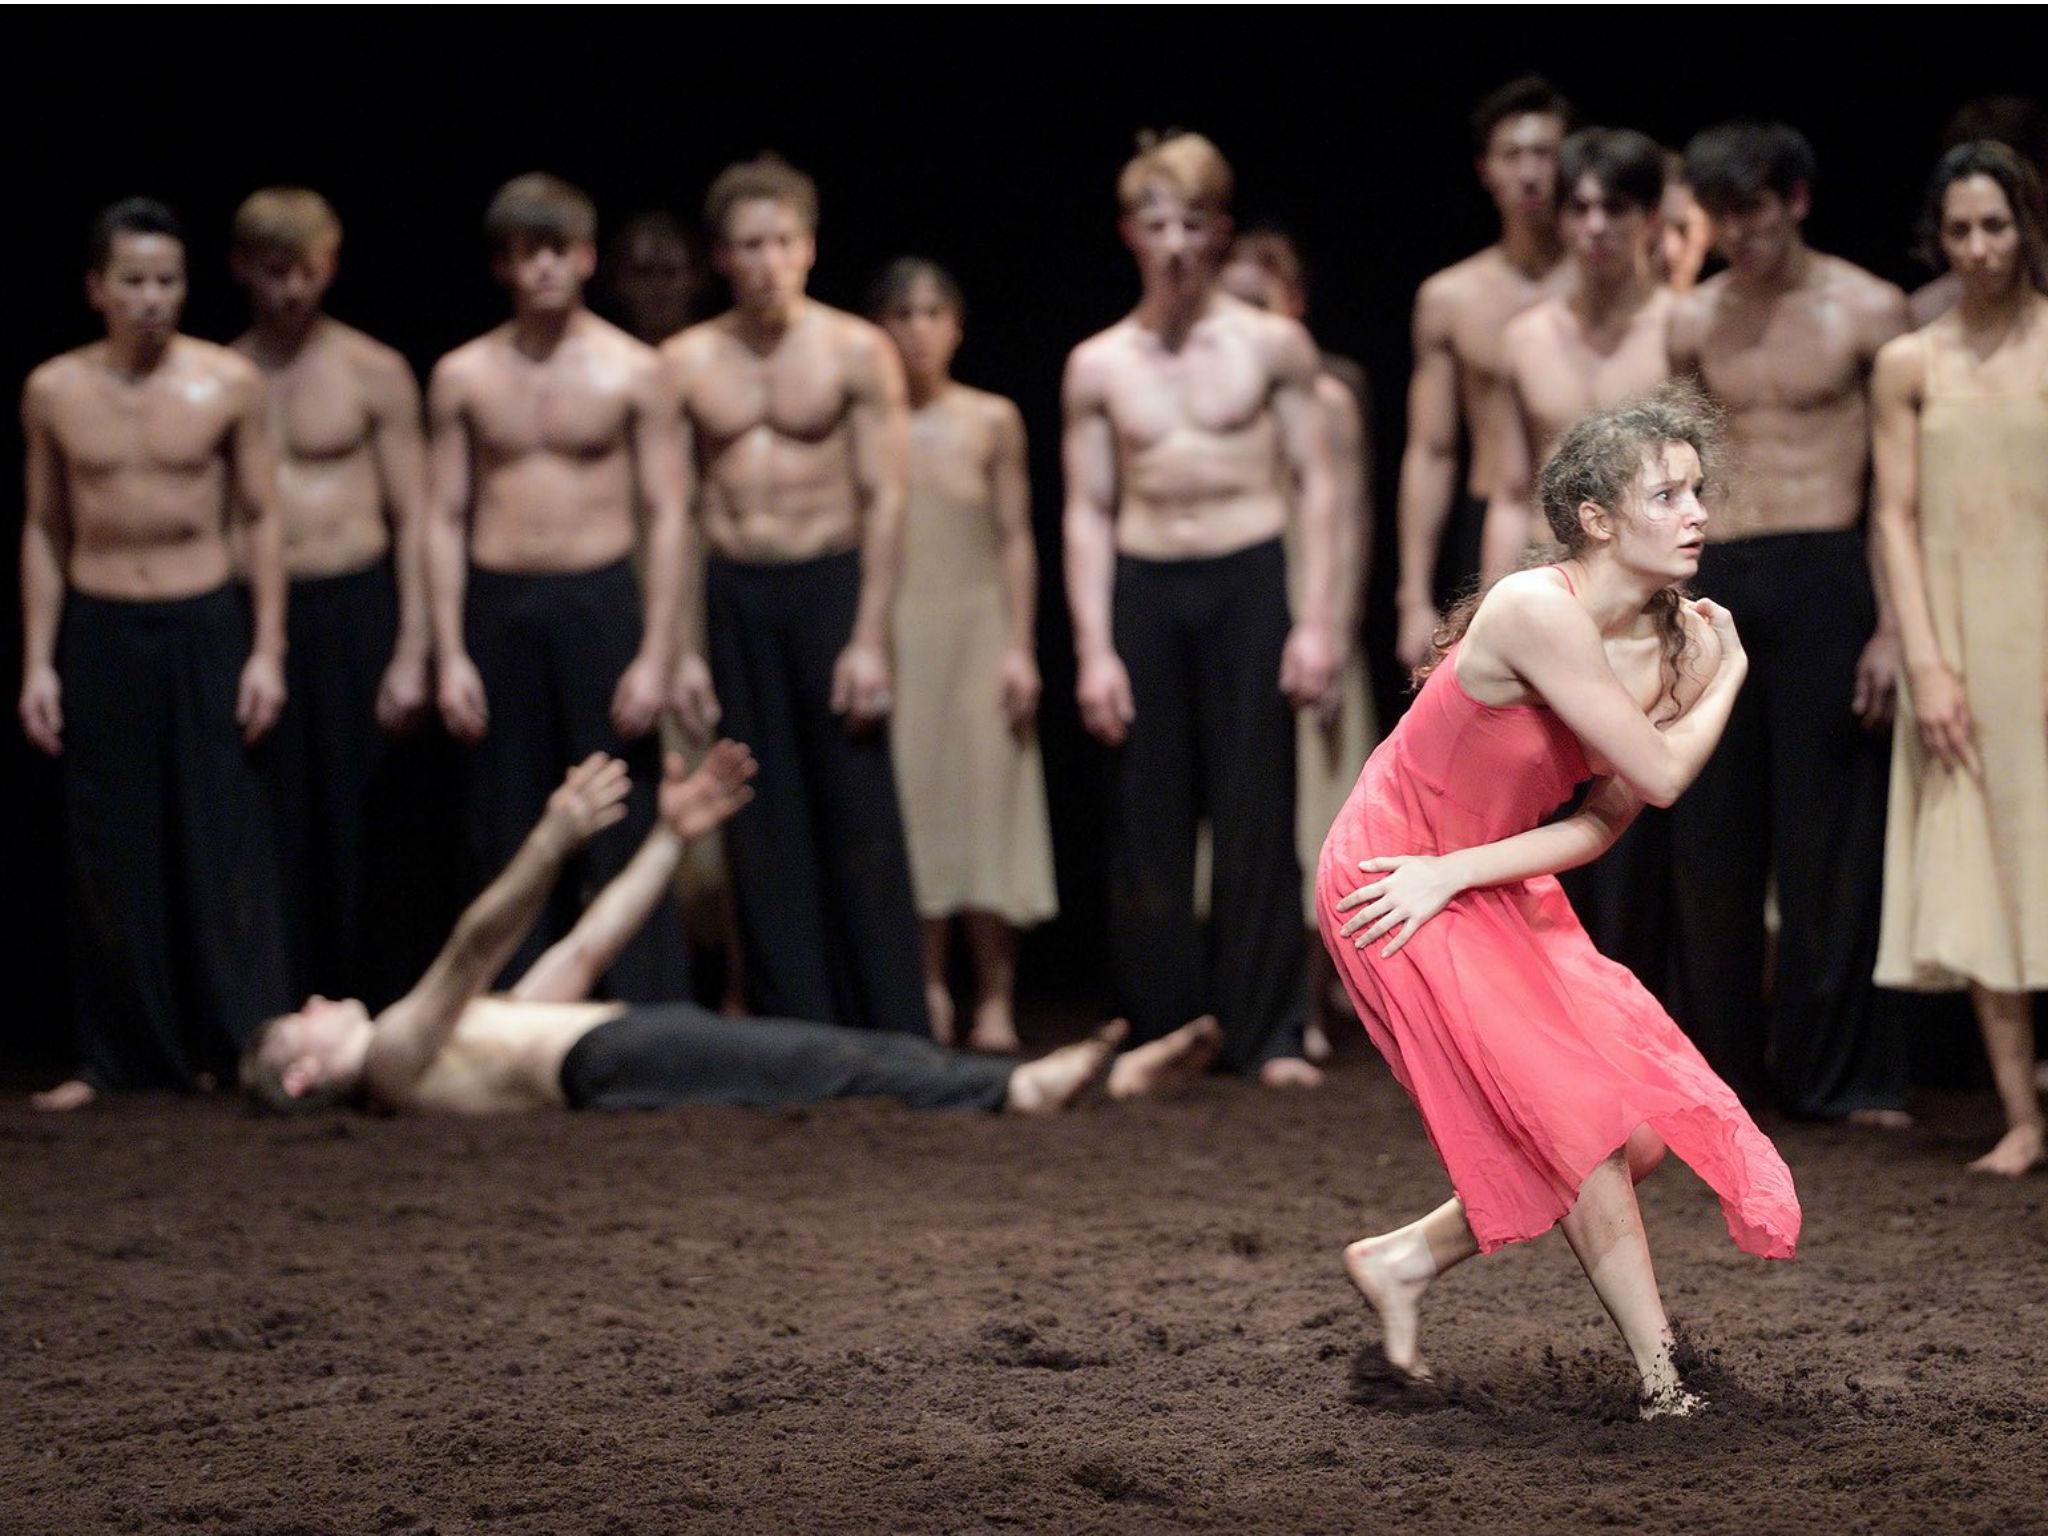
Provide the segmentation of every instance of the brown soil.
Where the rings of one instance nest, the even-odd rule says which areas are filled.
[[[1674,1164],[1644,1189],[1659,1270],[1713,1410],[1693,1422],[1633,1423],[1625,1358],[1558,1237],[1467,1265],[1431,1297],[1424,1339],[1442,1380],[1424,1393],[1389,1392],[1373,1369],[1368,1321],[1337,1264],[1340,1243],[1439,1198],[1443,1180],[1410,1108],[1373,1058],[1354,1045],[1324,1093],[1286,1098],[1213,1081],[1170,1103],[1090,1107],[1045,1123],[847,1103],[808,1112],[703,1111],[615,1118],[558,1114],[483,1123],[258,1119],[225,1102],[127,1102],[61,1120],[0,1108],[0,1528],[7,1531],[466,1532],[1134,1531],[1577,1531],[1598,1526],[1727,1533],[2048,1531],[2048,1177],[2011,1185],[1960,1171],[1991,1130],[1986,1100],[1947,1098],[1910,1134],[1778,1127],[1807,1204],[1804,1258],[1769,1266],[1733,1249],[1705,1187]]]

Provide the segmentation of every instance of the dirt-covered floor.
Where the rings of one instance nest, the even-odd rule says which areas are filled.
[[[293,1532],[1342,1531],[2026,1532],[2048,1529],[2048,1177],[2011,1184],[1961,1172],[1994,1127],[1988,1097],[1938,1097],[1908,1134],[1773,1126],[1806,1201],[1803,1258],[1771,1266],[1735,1251],[1705,1187],[1672,1164],[1643,1191],[1660,1275],[1714,1409],[1694,1422],[1632,1423],[1626,1360],[1558,1236],[1467,1265],[1433,1294],[1424,1335],[1444,1385],[1393,1403],[1355,1379],[1368,1322],[1338,1267],[1339,1244],[1440,1198],[1444,1183],[1410,1107],[1362,1042],[1351,1041],[1326,1092],[1287,1098],[1214,1080],[1171,1102],[1088,1106],[1050,1123],[845,1103],[807,1112],[694,1111],[616,1118],[555,1114],[485,1123],[258,1119],[229,1102],[130,1101],[63,1119],[0,1106],[0,1530]]]

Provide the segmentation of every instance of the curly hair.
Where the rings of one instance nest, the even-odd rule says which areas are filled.
[[[1541,468],[1537,479],[1538,499],[1554,540],[1572,557],[1584,553],[1589,541],[1578,510],[1589,503],[1624,517],[1642,475],[1646,455],[1667,444],[1684,443],[1696,452],[1709,485],[1718,482],[1721,466],[1721,412],[1693,384],[1672,380],[1654,391],[1583,419],[1563,436]],[[1674,703],[1679,670],[1690,648],[1681,606],[1685,593],[1681,583],[1659,590],[1649,606],[1662,646],[1663,688],[1659,704]],[[1432,653],[1412,677],[1418,688],[1467,630],[1486,592],[1475,589],[1449,610],[1432,637]]]

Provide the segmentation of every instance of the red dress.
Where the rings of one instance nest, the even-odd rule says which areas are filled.
[[[1763,1257],[1791,1257],[1800,1227],[1800,1209],[1789,1170],[1734,1096],[1631,971],[1597,953],[1553,876],[1462,892],[1388,960],[1380,958],[1384,937],[1362,949],[1338,931],[1347,917],[1335,902],[1370,879],[1357,865],[1372,856],[1451,853],[1527,831],[1562,804],[1590,771],[1575,734],[1544,705],[1486,706],[1466,694],[1454,670],[1460,644],[1438,665],[1397,727],[1372,754],[1325,842],[1318,870],[1317,907],[1322,934],[1368,1033],[1418,1108],[1483,1252],[1543,1234],[1573,1207],[1584,1178],[1646,1123],[1718,1193],[1735,1243]]]

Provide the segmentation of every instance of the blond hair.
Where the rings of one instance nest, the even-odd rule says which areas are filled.
[[[233,220],[232,241],[235,249],[243,251],[273,250],[301,256],[326,243],[339,244],[343,226],[331,205],[318,192],[302,187],[269,187],[251,194],[239,205]]]
[[[1125,213],[1135,211],[1153,187],[1162,185],[1191,204],[1218,213],[1227,213],[1235,187],[1231,167],[1213,142],[1198,133],[1170,130],[1163,134],[1144,133],[1139,136],[1139,151],[1123,168],[1116,183],[1119,206]]]

